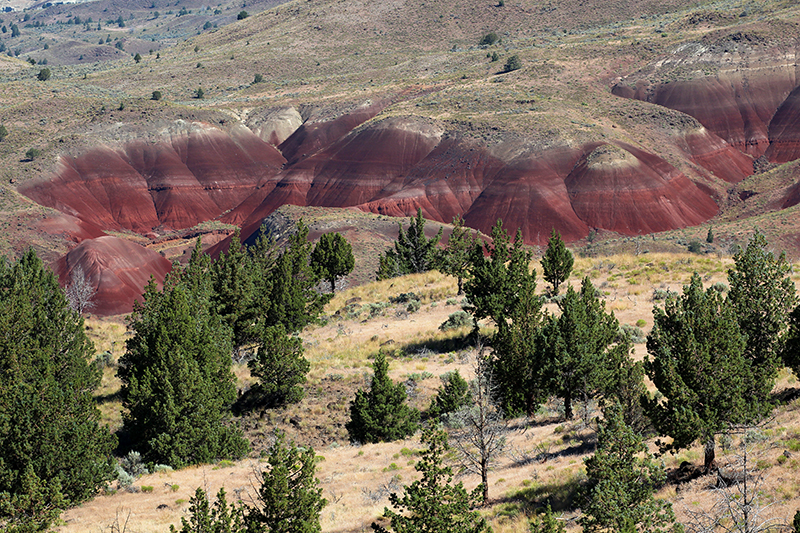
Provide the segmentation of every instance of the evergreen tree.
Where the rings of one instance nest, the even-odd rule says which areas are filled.
[[[546,251],[541,260],[541,264],[543,269],[543,277],[552,287],[552,294],[557,296],[561,284],[570,276],[574,262],[573,254],[568,250],[559,233],[553,227]]]
[[[351,245],[340,233],[328,233],[322,235],[311,253],[311,264],[321,278],[327,281],[331,288],[331,292],[335,293],[336,285],[336,278],[348,275],[354,269],[354,258]]]
[[[181,518],[182,527],[177,531],[174,526],[170,526],[170,533],[248,533],[244,523],[244,507],[234,505],[229,506],[224,488],[221,488],[217,495],[217,499],[212,506],[209,501],[206,492],[198,486],[194,495],[190,500],[190,514],[189,519]]]
[[[535,516],[530,522],[529,533],[566,533],[565,525],[554,516],[550,505],[548,504],[542,517]]]
[[[453,229],[444,249],[439,251],[436,263],[439,271],[457,279],[458,289],[457,295],[463,295],[463,282],[468,273],[468,267],[470,263],[470,252],[477,242],[477,235],[467,229],[464,225],[464,219],[460,216],[456,216],[453,220]]]
[[[327,502],[322,496],[322,489],[318,487],[319,482],[315,477],[315,453],[313,448],[300,448],[292,442],[287,443],[284,432],[278,432],[274,443],[270,448],[268,457],[269,469],[259,474],[261,484],[258,490],[256,506],[247,510],[245,520],[248,532],[271,533],[317,533],[321,531],[319,520],[320,514]]]
[[[210,309],[206,285],[190,276],[184,284],[178,275],[169,277],[162,292],[158,291],[153,281],[146,287],[143,304],[136,302],[128,325],[134,336],[126,342],[126,352],[120,361],[119,375],[122,383],[124,433],[129,436],[131,447],[140,451],[147,461],[167,464],[177,467],[224,458],[238,458],[247,452],[248,446],[239,429],[226,423],[226,414],[236,395],[235,378],[231,370],[231,332]]]
[[[698,439],[705,445],[705,467],[708,471],[715,465],[715,434],[725,430],[734,424],[745,423],[763,415],[763,405],[751,402],[747,394],[750,377],[750,366],[745,356],[746,338],[740,331],[732,306],[725,305],[719,292],[711,288],[704,292],[700,278],[695,272],[681,297],[667,299],[664,309],[654,308],[654,326],[647,340],[648,353],[653,358],[645,360],[645,370],[663,397],[662,401],[655,400],[648,403],[648,411],[658,432],[673,438],[672,444],[662,446],[664,450],[686,448]]]
[[[465,285],[465,292],[470,303],[466,308],[478,320],[490,317],[499,327],[503,322],[510,321],[514,314],[514,310],[520,308],[520,300],[536,288],[535,271],[530,271],[531,252],[523,248],[521,232],[517,231],[513,245],[510,245],[510,239],[499,219],[492,229],[491,243],[486,243],[483,248],[477,242],[470,252],[470,271],[472,276]]]
[[[564,401],[565,417],[570,420],[573,415],[573,401],[580,398],[586,403],[590,399],[607,391],[613,374],[613,369],[610,362],[619,359],[611,354],[617,349],[627,354],[630,346],[619,346],[615,344],[619,327],[618,322],[612,313],[606,313],[605,304],[599,296],[588,277],[583,280],[580,294],[570,287],[559,304],[561,315],[557,317],[550,317],[543,329],[538,349],[544,352],[539,358],[544,364],[548,390]]]
[[[735,267],[728,271],[729,290],[728,299],[746,341],[745,356],[750,366],[750,382],[747,387],[747,400],[755,405],[761,405],[765,413],[769,408],[771,401],[770,396],[781,360],[780,354],[783,337],[788,325],[788,316],[797,303],[794,284],[789,278],[791,267],[783,253],[777,258],[767,249],[768,244],[763,234],[756,232],[744,251],[734,255]]]
[[[605,410],[605,419],[599,424],[597,450],[592,457],[585,459],[587,482],[581,493],[583,515],[579,521],[586,533],[605,532],[639,531],[649,533],[681,532],[682,528],[675,521],[675,517],[669,502],[655,498],[653,493],[667,481],[663,465],[656,462],[648,452],[640,436],[624,423],[621,406],[614,404]]]
[[[403,384],[394,384],[388,375],[388,363],[382,351],[376,355],[373,365],[374,373],[369,391],[358,390],[350,408],[351,418],[346,427],[351,440],[364,443],[373,442],[392,441],[407,437],[416,431],[419,412],[405,403],[407,395]]]
[[[320,279],[309,264],[309,260],[312,247],[308,240],[309,227],[300,220],[297,224],[296,231],[289,239],[287,247],[278,257],[270,273],[271,283],[270,307],[265,318],[265,325],[270,326],[282,324],[288,332],[297,332],[315,320],[332,296],[319,294],[315,289]]]
[[[428,413],[430,417],[435,418],[451,413],[468,404],[471,400],[468,382],[462,377],[457,369],[442,376],[443,385],[432,400]]]
[[[396,533],[489,533],[491,529],[486,522],[474,508],[480,504],[480,486],[471,493],[466,492],[461,482],[454,484],[452,470],[443,463],[449,449],[446,432],[429,428],[423,431],[422,442],[428,448],[421,452],[421,457],[414,468],[422,474],[422,478],[405,487],[403,495],[390,494],[390,502],[399,512],[386,508],[383,516],[390,521],[390,529]],[[372,529],[378,533],[388,533],[388,529],[373,522]]]
[[[379,269],[377,273],[377,280],[387,279],[401,275],[425,272],[434,268],[436,263],[436,247],[441,238],[443,231],[442,227],[434,238],[428,239],[424,232],[425,220],[422,216],[421,208],[418,208],[416,217],[410,219],[410,225],[407,231],[403,230],[402,223],[398,222],[398,237],[394,244],[394,248],[388,250],[381,256]]]
[[[786,366],[790,367],[796,376],[800,377],[800,304],[789,314],[789,329],[787,333],[785,344],[782,351],[782,358]]]
[[[92,497],[114,475],[110,456],[115,443],[114,437],[99,423],[100,415],[92,395],[101,378],[98,368],[89,362],[94,356],[94,347],[86,337],[82,318],[71,309],[52,272],[46,268],[33,251],[29,250],[13,265],[0,258],[0,527],[5,531],[46,531],[63,509]]]
[[[232,236],[227,253],[222,253],[211,267],[212,287],[211,300],[214,311],[232,331],[234,347],[238,348],[252,341],[253,335],[251,330],[255,317],[253,299],[255,293],[253,275],[250,258],[240,239],[240,233],[238,227]],[[198,238],[198,247],[200,242]]]
[[[256,356],[248,362],[251,375],[259,379],[257,390],[262,402],[270,406],[283,406],[287,404],[300,402],[305,394],[302,384],[306,382],[306,375],[310,369],[310,363],[303,356],[303,346],[300,337],[288,336],[282,324],[274,326],[262,328],[258,350]]]

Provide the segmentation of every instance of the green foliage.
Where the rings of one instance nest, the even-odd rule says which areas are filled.
[[[31,148],[27,150],[25,155],[28,160],[32,161],[41,155],[41,150],[37,148]]]
[[[232,331],[234,347],[239,347],[247,343],[252,337],[251,327],[255,319],[255,315],[252,300],[255,294],[253,275],[246,249],[242,245],[238,227],[231,238],[227,253],[221,253],[219,258],[213,264],[210,269],[212,284],[211,302],[213,310]],[[195,253],[201,253],[201,243],[198,239],[195,249]]]
[[[674,441],[663,449],[679,449],[687,447],[699,438],[706,444],[705,467],[710,469],[714,461],[714,435],[734,424],[743,423],[759,417],[764,411],[764,405],[751,401],[747,394],[750,377],[750,366],[745,358],[746,338],[740,330],[732,305],[725,305],[719,292],[712,289],[704,291],[700,277],[695,273],[679,298],[667,299],[664,309],[654,308],[654,326],[647,340],[648,353],[653,358],[645,360],[646,373],[663,396],[663,401],[651,401],[648,406],[651,418],[660,434],[671,436]]]
[[[100,370],[90,362],[94,357],[94,347],[85,335],[82,317],[70,309],[54,275],[30,249],[17,262],[10,264],[0,258],[0,458],[0,529],[7,531],[46,531],[62,509],[88,499],[114,475],[110,455],[116,439],[99,422],[100,417],[92,393],[100,382]]]
[[[798,510],[795,514],[793,518],[793,524],[792,524],[794,531],[794,533],[800,533],[800,510]]]
[[[268,462],[271,468],[260,473],[260,486],[255,507],[247,510],[245,521],[248,532],[281,533],[317,533],[321,531],[319,520],[320,514],[327,502],[322,496],[322,489],[318,486],[319,482],[315,477],[315,454],[313,448],[300,448],[292,442],[287,443],[283,432],[278,432],[269,452]]]
[[[289,239],[286,250],[279,255],[269,273],[271,286],[268,300],[271,304],[266,312],[265,325],[269,326],[283,324],[288,332],[297,332],[315,320],[332,296],[320,294],[315,290],[320,278],[310,264],[309,260],[312,248],[308,240],[308,228],[301,219],[297,224],[296,231]],[[265,252],[268,261],[270,252]]]
[[[469,275],[468,267],[470,263],[470,252],[477,242],[477,234],[468,230],[464,225],[464,219],[460,216],[456,216],[453,220],[453,228],[451,234],[445,247],[437,252],[436,269],[445,274],[457,278],[458,288],[457,296],[463,294],[463,282],[465,277]]]
[[[161,100],[162,96],[162,95],[161,91],[156,90],[152,92],[151,100],[157,101]]]
[[[256,73],[254,76],[253,84],[255,84],[263,82],[263,75],[259,73]]]
[[[246,11],[243,10],[239,12],[237,16],[237,20],[242,20],[248,17],[249,17],[249,13]]]
[[[689,242],[688,247],[688,252],[693,253],[697,254],[702,252],[702,246],[700,242],[698,241],[694,240]]]
[[[548,383],[547,388],[551,393],[564,400],[565,418],[570,419],[573,414],[572,406],[575,399],[587,400],[607,391],[615,369],[610,363],[620,357],[619,352],[626,355],[630,349],[626,336],[621,343],[615,345],[620,324],[612,313],[606,313],[604,304],[588,277],[583,280],[580,293],[569,287],[564,297],[558,304],[561,311],[560,317],[550,317],[543,329],[540,348],[544,353],[540,358],[543,362]]]
[[[346,427],[351,440],[364,443],[373,442],[392,441],[407,437],[416,431],[419,412],[406,404],[406,390],[402,383],[394,384],[388,375],[388,363],[382,351],[376,355],[373,365],[374,374],[369,392],[359,389],[350,407],[351,418]]]
[[[452,413],[471,402],[471,397],[468,382],[462,377],[457,369],[447,373],[441,377],[443,384],[438,390],[436,395],[432,400],[428,413],[430,417],[437,418],[445,414]]]
[[[230,505],[228,504],[224,487],[219,490],[216,500],[212,506],[209,501],[206,492],[198,486],[194,495],[190,500],[189,519],[181,518],[182,527],[179,531],[171,524],[170,533],[246,533],[247,530],[244,525],[244,512],[245,506]]]
[[[204,89],[203,91],[202,87],[198,87],[195,91],[195,98],[199,99],[203,99],[205,94]]]
[[[302,384],[306,382],[306,375],[310,369],[310,363],[303,356],[303,349],[302,340],[298,337],[287,335],[284,326],[280,324],[270,327],[264,327],[260,335],[260,340],[256,356],[247,363],[252,376],[258,378],[257,394],[261,396],[262,403],[271,406],[282,406],[301,401],[305,394]]]
[[[153,281],[146,287],[142,303],[136,302],[128,325],[133,335],[126,343],[126,352],[121,359],[118,374],[122,382],[124,430],[130,440],[131,447],[141,451],[147,461],[167,464],[177,467],[225,458],[238,458],[248,451],[248,446],[239,429],[227,423],[227,410],[236,397],[235,378],[231,369],[231,332],[213,311],[209,297],[211,286],[204,269],[202,255],[195,258],[183,272],[169,276],[162,291],[158,291]]]
[[[706,242],[710,244],[712,244],[714,241],[714,236],[713,231],[711,227],[709,227],[706,238]]]
[[[553,227],[546,251],[542,258],[541,263],[543,270],[543,277],[552,287],[552,294],[557,296],[561,284],[568,278],[573,268],[574,260],[572,253],[566,247],[559,233]]]
[[[566,533],[565,524],[554,516],[550,505],[548,504],[541,518],[537,515],[529,522],[529,533]]]
[[[448,316],[448,319],[439,326],[439,330],[446,331],[468,327],[474,327],[475,323],[471,316],[464,311],[460,310],[453,313]]]
[[[504,66],[503,72],[507,72],[506,73],[521,69],[522,67],[522,62],[518,55],[513,55],[509,57]]]
[[[11,32],[11,36],[12,38],[17,37],[21,35],[21,32],[17,24],[13,24],[10,26]]]
[[[663,465],[653,459],[642,440],[623,420],[622,409],[617,403],[605,410],[605,419],[599,424],[597,450],[592,457],[585,459],[587,482],[581,493],[583,515],[579,520],[586,533],[604,532],[639,531],[654,533],[681,532],[682,528],[676,521],[670,503],[654,497],[654,492],[667,481]]]
[[[7,129],[4,125],[0,125],[0,142],[4,140],[5,140],[9,133]]]
[[[744,355],[750,366],[751,377],[746,393],[749,401],[767,407],[771,400],[770,396],[781,360],[781,353],[783,336],[787,329],[789,314],[797,303],[794,284],[789,278],[791,267],[783,253],[777,258],[767,249],[768,244],[763,234],[756,232],[744,251],[734,255],[735,266],[728,271],[729,290],[727,300],[734,313],[741,331],[745,335],[746,345]]]
[[[136,63],[140,63],[142,59],[142,56],[137,52],[133,58]]]
[[[418,208],[416,217],[410,219],[410,225],[407,231],[403,231],[402,224],[398,221],[398,237],[394,244],[394,248],[388,250],[380,256],[377,276],[378,280],[388,279],[402,275],[425,272],[434,268],[436,264],[436,247],[441,238],[443,232],[442,227],[435,237],[428,239],[424,232],[425,220],[422,216],[421,208]]]
[[[479,43],[480,45],[485,46],[493,45],[500,40],[499,36],[494,32],[490,32],[482,37]]]
[[[331,292],[335,294],[335,284],[336,278],[348,275],[354,269],[354,258],[351,245],[340,233],[328,233],[322,235],[311,253],[310,260],[312,266],[320,277],[328,282],[331,288]]]
[[[446,432],[429,428],[423,431],[422,442],[428,447],[420,453],[421,457],[414,468],[422,474],[422,478],[405,487],[403,496],[392,493],[389,499],[396,511],[385,508],[384,515],[390,522],[390,530],[373,522],[372,529],[378,533],[387,533],[391,530],[397,533],[489,533],[491,529],[486,522],[474,508],[479,505],[481,487],[476,488],[472,493],[468,493],[461,482],[454,484],[452,470],[443,464],[449,450]]]
[[[517,232],[513,245],[499,219],[492,230],[492,241],[481,246],[477,242],[471,251],[470,269],[472,276],[465,284],[465,292],[470,303],[465,307],[476,319],[491,318],[499,328],[492,341],[496,357],[493,370],[495,384],[499,390],[503,411],[509,415],[535,412],[542,399],[540,380],[541,363],[532,356],[537,353],[535,349],[535,334],[542,323],[542,299],[535,294],[536,282],[536,272],[530,270],[531,252],[523,248],[521,233]]]

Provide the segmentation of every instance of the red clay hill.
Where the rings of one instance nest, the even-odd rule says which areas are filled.
[[[446,223],[461,213],[469,226],[487,232],[499,217],[510,230],[521,229],[525,242],[544,245],[553,226],[569,241],[581,239],[597,228],[634,236],[700,224],[718,212],[710,181],[736,183],[753,173],[753,159],[761,157],[777,163],[800,158],[800,92],[791,62],[754,38],[733,35],[719,42],[690,44],[649,68],[617,83],[612,93],[668,107],[695,117],[670,134],[671,154],[684,154],[681,169],[641,147],[614,139],[536,149],[516,139],[489,146],[435,120],[417,116],[380,116],[391,103],[375,102],[327,119],[308,119],[292,108],[263,113],[257,123],[220,126],[195,121],[171,128],[156,141],[96,146],[77,156],[62,156],[52,177],[22,184],[18,190],[38,203],[62,211],[66,234],[80,245],[59,261],[59,274],[65,277],[72,266],[80,264],[98,286],[103,302],[97,312],[124,312],[151,273],[161,280],[168,269],[165,258],[156,259],[144,247],[97,236],[108,230],[129,231],[152,238],[214,219],[240,226],[245,239],[280,205],[347,207],[394,216],[409,216],[421,207],[424,217]],[[663,81],[665,73],[691,70],[697,64],[719,66],[713,74]],[[725,57],[736,56],[731,67],[723,67]],[[798,203],[795,189],[785,205]]]

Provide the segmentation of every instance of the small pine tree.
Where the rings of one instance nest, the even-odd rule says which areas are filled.
[[[190,500],[189,519],[181,518],[182,527],[179,531],[171,524],[169,533],[248,533],[244,523],[244,506],[228,505],[225,489],[221,487],[213,506],[209,502],[207,494],[202,488],[198,487],[194,495]]]
[[[49,68],[44,68],[39,71],[37,78],[40,81],[45,81],[49,80],[51,76],[51,72]]]
[[[573,268],[574,260],[572,253],[566,247],[559,233],[553,227],[547,249],[541,261],[544,279],[552,285],[552,294],[557,295],[561,284],[568,278]]]
[[[305,394],[302,384],[306,382],[306,375],[310,369],[310,363],[303,356],[303,344],[301,338],[287,335],[283,325],[279,324],[271,327],[264,327],[261,332],[259,346],[256,356],[247,363],[252,376],[258,378],[257,393],[264,404],[271,406],[283,406],[287,404],[300,402]]]
[[[142,59],[142,56],[137,52],[133,58],[136,63],[140,63]]]
[[[686,448],[698,439],[706,446],[704,464],[707,471],[713,468],[715,460],[715,434],[735,424],[745,423],[763,416],[765,405],[748,397],[747,390],[753,375],[745,356],[746,338],[741,330],[732,306],[724,302],[719,292],[710,288],[704,292],[700,276],[695,272],[680,298],[671,298],[666,301],[664,309],[654,308],[654,326],[647,338],[647,349],[652,359],[645,359],[646,372],[664,398],[647,403],[649,415],[660,434],[674,437],[671,444],[663,446],[663,450]]]
[[[373,442],[392,441],[407,437],[416,431],[419,412],[406,404],[406,391],[403,384],[394,384],[388,375],[388,363],[382,351],[375,356],[373,365],[374,373],[370,391],[358,390],[350,408],[351,418],[346,427],[351,440],[364,443]]]
[[[195,97],[198,99],[203,99],[205,94],[202,88],[203,87],[198,87],[195,92]]]
[[[7,129],[4,125],[0,125],[0,142],[4,140],[8,136],[8,132],[9,133]]]
[[[237,16],[237,20],[243,20],[249,17],[249,13],[246,11],[243,10],[239,12]]]
[[[353,270],[355,262],[350,243],[340,233],[328,233],[322,235],[311,253],[310,258],[311,265],[320,277],[328,282],[332,293],[335,293],[335,284],[337,278],[348,275]]]
[[[397,533],[427,532],[448,533],[487,533],[491,531],[486,521],[475,508],[480,504],[481,486],[477,487],[472,493],[468,493],[461,483],[453,484],[453,476],[451,468],[444,466],[444,461],[449,449],[446,432],[429,428],[423,432],[421,442],[427,446],[414,468],[423,475],[421,479],[404,488],[404,493],[401,497],[394,493],[390,495],[390,502],[399,512],[385,508],[384,517],[390,521],[390,529],[375,523],[371,526],[376,533],[388,533],[391,529]]]
[[[560,521],[555,517],[549,504],[548,504],[542,516],[536,516],[529,522],[529,533],[566,533],[564,522]]]
[[[387,279],[400,275],[425,272],[434,268],[436,264],[436,247],[441,238],[443,231],[442,227],[435,237],[428,239],[424,232],[425,220],[422,216],[421,208],[418,208],[416,217],[411,219],[408,230],[404,231],[400,222],[398,222],[398,237],[394,244],[394,248],[388,250],[381,256],[379,269],[377,273],[377,280]]]
[[[468,267],[470,263],[470,252],[477,242],[477,235],[469,231],[464,225],[464,219],[460,216],[456,216],[453,220],[453,229],[446,245],[437,255],[436,267],[441,273],[457,278],[458,290],[457,295],[463,295],[463,281],[469,275]]]
[[[509,57],[504,66],[503,72],[507,72],[506,73],[521,69],[522,68],[522,64],[521,60],[518,55],[513,55]]]
[[[162,96],[162,92],[157,90],[152,92],[152,95],[151,99],[155,101],[157,101],[161,100]]]
[[[443,415],[454,412],[471,402],[471,397],[468,382],[462,377],[457,369],[442,376],[443,385],[432,400],[428,413],[430,417],[437,418]]]
[[[676,521],[670,503],[653,497],[655,491],[665,483],[666,477],[663,465],[655,461],[649,453],[640,436],[624,423],[622,410],[617,403],[605,410],[605,419],[599,424],[597,450],[593,456],[585,460],[587,480],[581,494],[583,516],[579,520],[586,533],[606,531],[643,531],[655,533],[681,532],[682,528]]]
[[[270,468],[259,474],[261,485],[258,491],[256,507],[247,510],[245,520],[247,531],[270,533],[319,533],[321,529],[319,521],[320,514],[327,502],[322,496],[322,490],[315,476],[316,455],[312,447],[300,448],[292,442],[287,443],[285,434],[279,431],[274,442],[269,451],[268,461]]]
[[[711,244],[714,242],[714,238],[713,231],[711,227],[709,227],[706,238],[706,242],[710,244]]]
[[[263,75],[259,73],[256,73],[254,76],[253,84],[255,84],[263,82]]]

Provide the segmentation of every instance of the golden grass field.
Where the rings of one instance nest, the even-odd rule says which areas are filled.
[[[440,382],[437,376],[456,368],[465,376],[471,376],[471,350],[443,351],[422,348],[448,346],[448,340],[465,332],[445,335],[436,328],[460,305],[455,280],[434,272],[357,286],[338,294],[325,309],[333,317],[325,326],[311,326],[301,333],[312,368],[307,386],[309,393],[302,403],[266,414],[256,428],[253,417],[245,420],[255,450],[246,459],[147,475],[135,480],[136,492],[113,489],[62,515],[61,533],[126,531],[130,533],[165,532],[189,512],[189,500],[198,486],[214,495],[223,485],[232,500],[252,501],[256,474],[265,465],[260,451],[269,446],[273,428],[281,428],[300,443],[313,443],[318,459],[317,476],[328,504],[320,516],[323,532],[366,532],[388,504],[388,494],[415,479],[414,464],[420,444],[417,437],[387,444],[350,445],[343,425],[348,419],[349,399],[356,388],[365,386],[371,373],[370,357],[382,348],[399,356],[390,358],[390,376],[397,381],[417,373],[418,389],[410,403],[425,410]],[[547,404],[536,418],[509,420],[507,432],[508,448],[490,475],[491,504],[481,511],[499,533],[527,531],[528,514],[548,501],[571,530],[578,530],[572,499],[585,472],[583,461],[594,437],[593,425],[579,416],[569,423],[559,419],[556,404]],[[726,271],[732,264],[732,258],[683,254],[646,254],[577,259],[570,283],[577,286],[582,276],[589,276],[606,296],[606,305],[623,324],[640,324],[646,333],[652,327],[653,289],[680,290],[694,270],[701,274],[706,285],[726,281]],[[759,431],[750,448],[750,465],[763,480],[759,493],[768,517],[790,522],[800,503],[800,398],[781,405]],[[711,476],[680,485],[667,485],[659,495],[672,501],[680,520],[713,507],[716,497]],[[365,310],[357,319],[334,314],[356,298],[358,305],[381,302],[408,291],[421,296],[421,310],[407,315],[395,304],[371,319]],[[108,349],[116,359],[124,352],[125,326],[118,321],[89,319],[86,325],[99,353]],[[99,395],[107,399],[101,406],[104,420],[115,429],[121,423],[120,402],[114,395],[119,386],[112,369],[107,369]],[[663,457],[667,469],[675,469],[683,461],[701,464],[703,451],[699,447]],[[733,435],[726,449],[718,448],[718,461],[723,467],[733,459],[742,435]],[[799,385],[787,369],[780,374],[775,392],[790,391]],[[250,380],[246,366],[234,367],[241,386]],[[478,484],[476,476],[459,477],[470,490]],[[644,344],[635,345],[635,358],[646,356]],[[293,416],[302,421],[298,425],[288,422]],[[586,420],[600,413],[592,409]],[[537,290],[545,288],[541,279]]]

